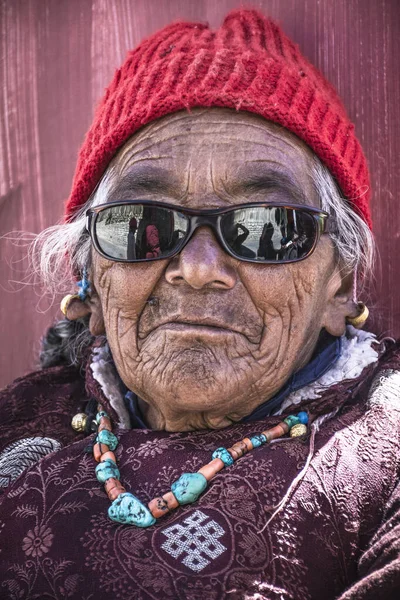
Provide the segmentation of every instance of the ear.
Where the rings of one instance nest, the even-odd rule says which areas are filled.
[[[90,296],[87,300],[89,304],[91,314],[89,322],[89,329],[92,335],[96,336],[100,335],[104,335],[106,333],[104,320],[101,302],[99,296],[92,286],[92,292]]]
[[[346,329],[346,319],[358,316],[359,311],[358,304],[353,300],[354,290],[354,273],[343,274],[337,267],[327,286],[327,292],[325,300],[325,308],[321,325],[332,335],[338,337],[344,334]]]
[[[66,312],[67,319],[74,320],[90,315],[89,326],[90,333],[95,336],[101,335],[105,334],[105,328],[103,314],[100,299],[96,291],[94,289],[89,297],[84,301],[83,301],[78,298],[74,298],[68,305]]]

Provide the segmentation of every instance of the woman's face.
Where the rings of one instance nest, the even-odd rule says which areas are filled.
[[[283,265],[265,265],[242,262],[228,255],[218,243],[210,228],[199,228],[179,255],[171,259],[135,264],[125,264],[106,260],[93,250],[91,278],[95,292],[92,303],[93,323],[103,323],[116,366],[123,382],[143,400],[142,409],[152,427],[173,431],[226,426],[242,418],[279,390],[291,374],[308,362],[323,326],[335,336],[343,333],[350,304],[349,291],[344,288],[329,235],[322,236],[314,253],[304,261]],[[250,113],[214,108],[172,114],[148,125],[130,139],[114,160],[115,173],[108,200],[146,199],[199,209],[209,209],[256,201],[302,203],[319,207],[319,201],[311,180],[312,155],[310,150],[292,134]]]

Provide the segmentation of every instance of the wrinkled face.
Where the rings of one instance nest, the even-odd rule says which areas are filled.
[[[279,390],[291,374],[306,364],[314,349],[322,326],[337,336],[344,332],[347,296],[342,295],[342,282],[329,236],[323,234],[314,253],[304,261],[283,265],[265,265],[242,262],[228,255],[219,244],[210,228],[205,226],[198,229],[179,255],[171,259],[137,264],[126,264],[108,261],[93,250],[92,282],[99,298],[92,303],[93,322],[104,322],[107,337],[120,377],[143,401],[142,410],[153,427],[172,431],[225,426],[244,417]],[[108,201],[136,199],[153,200],[196,209],[218,208],[246,202],[289,202],[320,206],[310,178],[312,152],[293,135],[255,115],[222,109],[199,109],[170,115],[148,125],[130,139],[114,160],[116,173],[112,181]]]

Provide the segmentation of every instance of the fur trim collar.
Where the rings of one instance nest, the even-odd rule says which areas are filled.
[[[109,350],[108,343],[104,345],[93,349],[92,360],[90,367],[93,373],[93,377],[99,384],[105,396],[109,401],[112,407],[118,416],[119,422],[119,426],[123,428],[130,429],[130,419],[129,414],[125,406],[122,391],[121,393],[115,366]]]
[[[280,408],[275,414],[281,414],[288,406],[299,404],[305,400],[310,400],[319,398],[326,389],[345,380],[354,379],[360,376],[365,367],[377,361],[379,357],[378,351],[373,348],[372,344],[377,343],[376,336],[371,333],[356,329],[348,325],[346,334],[342,339],[342,351],[340,356],[332,368],[318,379],[312,383],[291,393],[283,402]]]

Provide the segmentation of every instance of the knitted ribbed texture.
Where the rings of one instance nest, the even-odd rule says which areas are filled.
[[[92,125],[81,148],[71,194],[66,206],[66,217],[70,216],[85,203],[117,150],[140,127],[169,113],[195,107],[225,107],[255,113],[288,129],[309,145],[336,178],[345,196],[370,226],[369,199],[369,177],[366,159],[342,104],[335,90],[306,59],[275,23],[255,10],[236,10],[229,13],[220,28],[213,33],[205,24],[177,23],[166,27],[144,41],[134,50],[130,52],[124,64],[117,71],[98,108]]]

